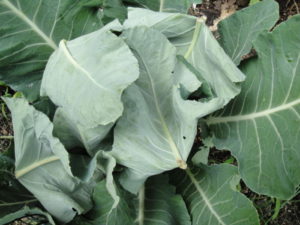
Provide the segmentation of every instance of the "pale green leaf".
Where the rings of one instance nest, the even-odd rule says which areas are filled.
[[[275,24],[279,18],[279,13],[278,4],[273,0],[264,0],[252,6],[243,9],[238,11],[228,18],[221,21],[218,25],[218,29],[221,38],[220,43],[224,50],[232,59],[236,64],[239,64],[243,56],[249,53],[251,49],[253,42],[259,34],[265,30],[270,30]]]
[[[197,80],[188,66],[192,67],[184,59],[176,57],[176,49],[161,33],[156,30],[144,26],[126,30],[122,35],[139,60],[140,72],[140,77],[136,82],[127,89],[123,97],[123,101],[125,105],[125,110],[114,131],[114,142],[113,149],[111,154],[116,158],[118,162],[128,168],[121,178],[121,182],[127,190],[136,193],[147,177],[178,167],[185,169],[186,165],[185,162],[193,144],[196,133],[197,122],[198,118],[206,115],[222,107],[233,95],[228,94],[231,87],[237,91],[239,90],[226,76],[217,73],[213,74],[209,70],[219,66],[213,56],[210,56],[211,61],[200,58],[205,62],[201,62],[201,75],[207,76],[205,72],[214,77],[209,79],[218,84],[222,82],[222,86],[218,90],[220,97],[205,101],[192,101],[183,99],[181,95],[181,84],[189,92],[196,89],[202,83],[200,82],[192,87],[183,77],[188,76],[191,81]],[[221,62],[220,69],[232,77],[236,75],[239,79],[243,78],[242,74],[236,69],[230,65],[226,65],[221,69],[222,64]],[[220,47],[216,41],[212,42],[209,36],[212,47],[217,48],[216,53]],[[218,75],[222,76],[224,80],[217,78]],[[215,43],[217,47],[213,46]]]
[[[212,130],[215,137],[214,141],[218,149],[229,149],[238,161],[239,168],[242,178],[251,189],[258,193],[277,197],[280,199],[288,199],[292,197],[300,183],[300,166],[299,168],[300,154],[299,148],[300,142],[300,94],[299,90],[300,80],[300,16],[295,16],[277,27],[273,32],[263,32],[254,43],[254,47],[258,53],[258,57],[247,62],[242,68],[247,76],[246,82],[243,84],[242,93],[223,110],[215,114],[206,121]]]
[[[238,172],[235,166],[222,164],[222,165],[194,167],[193,169],[189,169],[185,172],[175,172],[173,177],[174,183],[178,188],[178,192],[182,195],[192,219],[192,224],[195,225],[211,225],[209,224],[218,225],[259,225],[259,219],[256,211],[250,200],[249,200],[235,189],[239,182]]]
[[[38,99],[41,77],[47,61],[51,53],[58,48],[58,44],[61,39],[71,39],[98,29],[102,26],[100,19],[97,15],[95,8],[99,4],[93,0],[93,4],[88,0],[52,0],[48,1],[40,0],[0,0],[0,19],[1,23],[0,28],[1,32],[0,37],[0,80],[11,86],[15,90],[23,92],[28,99],[33,100]]]
[[[29,105],[27,101],[23,99],[11,98],[5,98],[5,101],[11,111],[13,120],[15,149],[15,176],[40,202],[47,210],[51,214],[61,221],[68,222],[75,216],[76,212],[79,214],[84,213],[92,207],[92,203],[90,197],[92,186],[88,183],[84,183],[72,174],[69,164],[69,157],[64,147],[57,138],[52,136],[53,126],[46,115],[34,109],[34,107]]]
[[[234,83],[244,81],[244,76],[235,65],[220,46],[212,34],[201,19],[187,15],[172,13],[159,13],[144,9],[129,8],[128,20],[125,21],[124,26],[126,28],[134,27],[140,25],[148,26],[158,30],[163,33],[176,48],[178,53],[186,59],[197,72],[196,74],[199,80],[203,80],[211,87],[216,96],[215,98],[208,102],[203,103],[203,107],[198,112],[202,117],[203,108],[206,108],[208,112],[218,104],[221,108],[228,103],[232,98],[238,94],[240,90],[239,86]]]
[[[111,24],[98,31],[89,34],[68,42],[64,41],[60,42],[59,48],[50,58],[45,70],[41,87],[41,95],[46,95],[60,108],[57,112],[54,120],[56,133],[68,147],[73,142],[71,137],[60,137],[60,134],[65,134],[78,138],[84,146],[92,155],[98,144],[106,135],[114,123],[121,115],[123,111],[123,105],[121,101],[121,97],[123,90],[135,80],[137,79],[139,71],[137,61],[123,40],[109,31]]]

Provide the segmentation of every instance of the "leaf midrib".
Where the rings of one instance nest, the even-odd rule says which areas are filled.
[[[289,109],[291,109],[296,105],[300,104],[300,98],[286,104],[283,104],[279,106],[261,111],[243,115],[239,115],[222,117],[211,117],[206,120],[207,124],[210,125],[222,123],[233,122],[235,122],[247,120],[252,120],[256,118],[262,117],[266,117],[277,112],[283,111]]]
[[[51,156],[46,158],[45,158],[41,160],[37,161],[22,169],[18,170],[15,171],[15,175],[17,179],[23,176],[33,170],[39,167],[47,164],[52,162],[60,160],[60,158],[56,156]]]
[[[164,119],[161,111],[158,102],[153,80],[151,76],[148,68],[142,57],[140,57],[146,70],[146,74],[150,80],[151,90],[154,100],[156,110],[159,116],[160,122],[161,120],[161,125],[166,136],[170,147],[176,161],[176,164],[177,162],[179,168],[186,169],[187,167],[186,163],[182,158],[178,149],[172,137],[168,127]],[[141,55],[140,53],[137,54]]]
[[[101,84],[97,82],[87,70],[80,65],[72,55],[68,48],[66,44],[66,40],[62,40],[59,45],[59,47],[62,51],[66,57],[73,66],[79,70],[93,83],[98,87],[106,91],[112,92],[111,90],[105,87]]]
[[[193,174],[190,170],[191,169],[187,169],[186,172],[188,176],[194,185],[197,191],[198,192],[205,203],[210,211],[218,221],[221,225],[226,225],[219,214],[216,212],[208,198],[205,194],[205,193],[201,187]]]
[[[29,25],[33,30],[35,32],[45,41],[48,46],[55,50],[58,48],[54,41],[43,32],[36,24],[32,21],[21,11],[17,8],[11,3],[7,0],[3,0],[2,3],[5,6],[9,9],[17,16],[23,21]]]

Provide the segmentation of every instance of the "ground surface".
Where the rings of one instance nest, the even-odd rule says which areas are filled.
[[[261,222],[262,225],[300,225],[300,194],[290,201],[282,201],[280,205],[280,210],[278,215],[274,219],[275,207],[275,199],[254,193],[241,182],[241,190],[246,196],[252,200],[260,216]],[[248,5],[249,0],[203,0],[203,4],[198,5],[196,9],[190,11],[190,14],[201,16],[205,15],[207,18],[207,24],[212,27],[212,30],[216,31],[216,23],[238,10]],[[10,145],[13,140],[8,137],[14,134],[13,133],[10,115],[2,100],[0,100],[0,152],[6,150]],[[300,14],[300,0],[277,0],[280,6],[280,19],[278,23],[284,21],[294,14]],[[209,157],[209,161],[211,164],[224,162],[236,164],[236,160],[232,157],[228,151],[211,150]],[[19,225],[32,224],[38,225],[46,224],[43,218],[39,217],[27,217],[10,224],[15,225]],[[4,87],[0,86],[0,96],[9,95],[11,92]]]

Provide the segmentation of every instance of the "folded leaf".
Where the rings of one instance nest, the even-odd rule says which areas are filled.
[[[121,115],[123,111],[123,105],[121,101],[121,97],[123,90],[135,80],[137,79],[139,71],[137,61],[123,40],[112,33],[106,28],[81,37],[69,42],[61,41],[58,50],[51,56],[46,68],[42,82],[41,89],[41,95],[47,95],[60,109],[56,114],[55,125],[56,133],[65,133],[66,130],[78,137],[85,147],[91,152],[97,148],[97,144],[104,138],[113,124]],[[67,120],[67,123],[62,122]]]
[[[14,161],[12,158],[8,157],[6,153],[3,154],[0,154],[0,191],[1,189],[0,196],[0,218],[3,218],[7,215],[15,212],[19,210],[25,206],[25,205],[30,206],[35,206],[39,201],[21,185],[16,179],[14,175]],[[0,220],[0,224],[5,224],[1,223],[1,219]]]
[[[168,175],[161,175],[150,178],[147,182],[144,187],[140,190],[138,198],[139,203],[137,213],[138,211],[138,216],[136,220],[137,224],[154,225],[161,224],[184,225],[191,225],[191,219],[181,195],[176,194],[174,186],[169,184],[169,179]]]
[[[11,86],[15,90],[23,92],[28,99],[32,101],[38,99],[41,79],[43,70],[50,55],[54,50],[58,48],[57,44],[62,39],[71,39],[95,30],[102,26],[100,19],[97,16],[96,4],[89,4],[90,0],[73,1],[75,0],[53,0],[49,1],[39,0],[28,0],[24,1],[16,0],[0,0],[0,21],[2,21],[0,28],[1,32],[0,39],[0,80]]]
[[[126,30],[122,35],[139,60],[140,70],[140,77],[126,92],[123,98],[125,110],[114,131],[114,144],[112,154],[119,163],[129,168],[124,174],[121,180],[122,185],[128,190],[135,193],[147,177],[177,167],[186,168],[185,162],[192,146],[196,132],[197,120],[201,117],[213,112],[222,107],[240,91],[239,87],[233,82],[239,82],[245,79],[243,75],[224,52],[202,21],[194,21],[194,25],[188,29],[194,29],[194,34],[191,35],[192,40],[190,45],[183,56],[176,58],[176,49],[159,31],[142,26]],[[216,92],[208,98],[197,101],[184,101],[188,95],[182,93],[182,85],[188,93],[196,90],[201,84],[206,85],[206,89]],[[175,19],[177,14],[164,14],[148,11],[152,18],[168,15]],[[125,27],[135,26],[127,24],[133,19],[129,18]],[[193,86],[188,81],[199,80]],[[190,16],[185,19],[191,20]],[[198,26],[195,30],[193,26]]]
[[[201,19],[187,15],[172,13],[159,13],[143,9],[129,8],[128,20],[125,21],[124,26],[125,28],[129,28],[141,25],[149,26],[162,32],[177,49],[178,54],[182,55],[189,64],[197,71],[196,74],[199,80],[204,80],[212,89],[215,94],[215,98],[212,101],[203,103],[203,108],[209,108],[219,104],[220,108],[227,104],[230,100],[238,94],[240,90],[239,86],[234,83],[244,81],[244,76],[235,65],[220,46],[210,31]],[[201,117],[204,115],[201,107],[199,113]]]
[[[235,166],[222,164],[224,165],[206,166],[196,167],[190,170],[175,172],[173,178],[173,183],[177,186],[179,193],[181,193],[191,216],[193,225],[208,225],[212,224],[217,225],[233,225],[231,224],[240,225],[259,225],[258,215],[250,200],[237,191],[236,187],[239,182],[239,178],[237,169]]]
[[[84,213],[92,207],[92,203],[90,197],[92,187],[89,183],[85,183],[73,176],[72,172],[69,165],[69,157],[64,147],[57,138],[52,136],[53,126],[46,115],[36,110],[23,99],[15,99],[5,98],[5,101],[11,111],[13,120],[15,149],[15,176],[41,203],[49,212],[58,219],[64,222],[68,222],[75,216],[76,212],[79,214]]]
[[[275,1],[271,0],[265,0],[251,6],[238,11],[231,16],[221,21],[218,25],[218,29],[221,38],[220,43],[226,53],[231,57],[235,64],[239,64],[243,56],[249,53],[251,49],[253,41],[256,39],[259,34],[265,30],[270,30],[275,24],[279,18],[279,12],[278,5]]]
[[[300,80],[300,56],[299,52],[300,44],[300,16],[295,16],[277,27],[272,33],[266,32],[260,35],[254,43],[254,47],[258,54],[258,58],[249,61],[241,68],[247,76],[246,82],[243,84],[242,93],[223,110],[213,115],[207,122],[212,130],[215,137],[214,142],[218,149],[229,149],[238,161],[239,168],[242,178],[251,189],[258,193],[276,197],[280,199],[290,199],[295,193],[296,189],[300,183],[300,169],[299,165],[300,155],[299,147],[300,143],[300,94],[299,90]]]
[[[84,224],[96,225],[100,224],[107,225],[155,225],[159,224],[186,225],[191,225],[190,217],[188,213],[184,202],[180,195],[175,194],[175,187],[168,183],[169,180],[167,175],[161,175],[149,179],[139,193],[137,197],[123,190],[117,185],[115,186],[116,192],[120,198],[120,200],[116,206],[115,203],[107,188],[107,182],[104,180],[97,184],[93,197],[96,206],[87,214],[82,218],[78,217],[75,224],[81,225]]]

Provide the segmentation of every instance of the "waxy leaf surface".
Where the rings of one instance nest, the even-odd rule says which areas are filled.
[[[97,31],[68,42],[61,41],[58,50],[51,56],[44,73],[41,88],[41,94],[49,96],[52,101],[61,108],[56,113],[55,125],[57,130],[62,129],[60,133],[74,133],[79,137],[88,151],[95,149],[97,145],[104,137],[112,126],[115,121],[120,117],[123,111],[123,105],[121,101],[121,97],[123,90],[135,80],[137,79],[139,73],[137,61],[123,40],[112,33],[106,28]],[[68,124],[71,125],[68,132]]]
[[[33,101],[38,98],[41,79],[47,61],[51,53],[58,48],[58,44],[61,39],[71,39],[98,29],[102,26],[100,19],[97,15],[96,2],[91,3],[89,0],[53,0],[49,1],[41,0],[0,0],[0,19],[1,23],[0,28],[0,80],[11,86],[15,90],[23,92],[29,100]]]
[[[236,167],[228,164],[224,164],[222,165],[208,166],[194,167],[192,170],[188,169],[187,172],[182,171],[174,172],[173,181],[177,187],[177,191],[182,195],[192,219],[192,224],[195,225],[234,225],[259,225],[258,215],[250,200],[249,200],[242,194],[238,192],[236,187],[240,181]]]
[[[127,89],[122,99],[125,105],[124,113],[116,125],[114,132],[114,140],[113,149],[111,154],[116,158],[118,163],[122,164],[128,168],[121,178],[121,182],[128,191],[137,192],[140,187],[147,177],[178,167],[186,169],[186,160],[193,144],[196,133],[197,122],[198,118],[206,115],[222,107],[231,98],[234,91],[238,92],[238,88],[225,76],[226,82],[222,83],[221,93],[223,94],[221,98],[216,97],[211,100],[206,102],[185,100],[181,95],[181,85],[190,92],[197,90],[201,84],[199,80],[195,87],[187,81],[197,81],[195,74],[191,71],[187,62],[181,57],[176,58],[176,49],[167,39],[163,34],[154,29],[143,26],[137,27],[124,31],[122,36],[130,47],[139,61],[140,71],[140,76],[138,80]],[[229,76],[236,76],[240,79],[243,79],[243,75],[236,69],[231,72],[229,64],[227,73],[232,72]],[[202,65],[205,70],[217,67],[214,63],[207,61],[207,64]],[[231,94],[227,92],[232,86],[234,90]],[[215,83],[219,82],[217,75],[215,75]],[[214,44],[219,45],[215,40]]]
[[[265,0],[253,5],[238,11],[228,18],[221,21],[218,25],[218,31],[220,34],[220,43],[226,53],[231,57],[235,64],[239,64],[243,56],[249,53],[251,49],[253,42],[260,33],[266,30],[270,30],[274,26],[277,21],[279,17],[279,13],[278,4],[273,0]]]
[[[266,32],[260,35],[254,43],[254,47],[258,54],[258,58],[253,59],[246,63],[242,68],[247,77],[242,89],[241,94],[228,105],[224,110],[220,111],[207,120],[207,122],[212,130],[215,137],[214,142],[218,149],[229,149],[238,160],[239,170],[242,178],[251,189],[258,193],[277,197],[280,199],[288,199],[292,197],[300,183],[300,169],[299,165],[300,155],[299,147],[300,143],[300,94],[299,90],[300,80],[300,16],[295,16],[286,22],[282,23],[272,33]]]
[[[92,187],[91,184],[82,182],[72,174],[69,164],[69,157],[64,147],[57,138],[52,136],[53,126],[46,115],[34,109],[34,107],[29,105],[27,101],[23,99],[11,98],[5,98],[5,101],[11,111],[13,120],[15,149],[15,177],[38,199],[45,209],[59,220],[65,222],[72,220],[76,213],[80,214],[85,212],[92,207],[92,203],[90,197]]]

